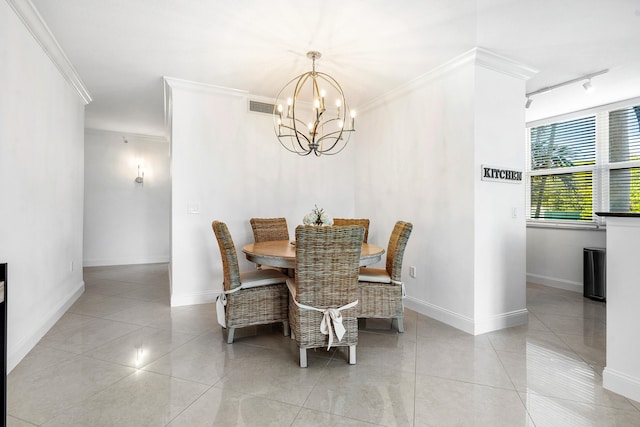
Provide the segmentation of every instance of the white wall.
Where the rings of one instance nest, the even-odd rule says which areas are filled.
[[[360,151],[357,160],[358,182],[358,201],[355,214],[371,218],[370,242],[387,241],[396,220],[412,221],[414,227],[405,252],[403,278],[409,298],[420,303],[443,308],[468,320],[473,317],[473,157],[473,68],[459,67],[433,79],[417,84],[398,96],[390,96],[367,110],[361,110],[358,141],[367,141],[366,149]],[[416,266],[417,278],[410,278],[407,273],[409,266]]]
[[[526,321],[525,282],[525,227],[523,218],[511,218],[512,206],[524,212],[524,185],[480,182],[480,164],[487,164],[524,170],[524,116],[521,103],[524,92],[524,80],[481,67],[475,62],[475,53],[471,53],[379,100],[361,111],[358,140],[367,142],[366,149],[359,151],[357,158],[357,191],[356,216],[370,216],[372,225],[370,241],[387,239],[396,220],[408,220],[415,226],[407,247],[403,265],[406,272],[410,266],[417,266],[417,279],[403,274],[408,296],[407,306],[471,333],[478,333]]]
[[[525,280],[525,227],[523,217],[511,218],[512,207],[524,211],[524,185],[480,182],[480,164],[488,164],[522,170],[524,165],[524,114],[521,103],[524,92],[523,78],[477,65],[478,52],[474,51],[426,78],[365,108],[358,117],[358,132],[346,151],[335,157],[300,158],[280,148],[273,135],[271,117],[247,112],[247,93],[168,79],[167,92],[172,153],[172,306],[211,301],[221,288],[221,263],[210,225],[214,218],[228,223],[238,250],[252,239],[248,218],[255,216],[286,216],[291,232],[315,203],[335,216],[354,216],[371,218],[370,242],[386,245],[395,221],[402,219],[414,223],[414,230],[405,255],[404,266],[417,266],[418,278],[406,278],[409,306],[474,334],[526,321]],[[483,60],[496,60],[492,54],[482,51]],[[197,207],[201,213],[188,213],[188,207]],[[240,256],[244,268],[253,267]]]
[[[242,246],[253,241],[249,218],[285,216],[292,237],[303,216],[316,204],[334,216],[351,216],[354,212],[355,174],[353,165],[355,153],[361,151],[357,139],[352,138],[346,149],[337,156],[300,157],[283,149],[275,138],[271,115],[248,112],[249,95],[245,92],[167,78],[167,90],[171,141],[172,173],[171,254],[172,305],[184,305],[212,301],[222,288],[222,266],[219,252],[211,226],[212,220],[222,220],[228,225],[238,252],[242,269],[255,268],[240,252]],[[188,206],[199,208],[200,213],[188,213]]]
[[[524,181],[513,183],[481,181],[481,165],[495,166],[523,172],[524,179],[525,161],[525,135],[524,131],[525,115],[522,105],[522,96],[525,91],[525,79],[481,66],[475,68],[475,128],[473,149],[475,153],[474,171],[475,195],[474,205],[475,295],[474,319],[476,332],[492,330],[514,323],[526,322],[526,253],[525,190]]]
[[[607,217],[608,232],[606,237],[608,250],[606,278],[608,287],[607,294],[606,366],[603,372],[603,387],[636,401],[640,401],[640,338],[640,330],[637,326],[638,312],[638,302],[640,298],[640,288],[638,284],[638,242],[640,242],[640,218]]]
[[[7,3],[0,0],[0,82],[2,89],[0,100],[0,194],[2,206],[0,216],[0,262],[8,262],[8,369],[11,370],[38,341],[83,291],[82,270],[83,184],[83,135],[84,103]]]
[[[583,249],[587,247],[606,247],[606,233],[604,229],[581,230],[577,229],[527,227],[527,281],[582,293],[583,289]]]
[[[166,138],[86,129],[85,134],[85,156],[84,251],[84,266],[112,265],[169,262],[170,198],[171,185],[170,172],[170,147]],[[135,183],[139,163],[144,174],[143,183]]]

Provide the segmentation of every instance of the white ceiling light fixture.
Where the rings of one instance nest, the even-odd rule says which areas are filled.
[[[527,100],[525,104],[525,108],[529,108],[532,103],[532,96],[536,95],[556,89],[565,86],[585,80],[588,80],[582,85],[586,92],[589,93],[593,92],[595,89],[591,82],[592,78],[609,72],[608,68],[600,71],[596,72],[577,78],[573,79],[554,85],[543,88],[526,94]]]
[[[273,113],[275,133],[279,141],[284,148],[301,156],[306,156],[312,153],[316,156],[337,154],[344,149],[355,129],[355,111],[350,111],[342,89],[338,82],[328,74],[315,71],[315,61],[321,57],[321,53],[316,51],[309,51],[306,56],[312,60],[312,70],[296,77],[289,81],[277,95]],[[287,97],[285,106],[283,101]]]
[[[584,90],[588,93],[592,93],[595,90],[591,82],[591,79],[588,79],[583,85]]]

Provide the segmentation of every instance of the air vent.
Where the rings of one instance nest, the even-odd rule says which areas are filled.
[[[261,102],[252,100],[250,100],[249,110],[253,112],[263,113],[268,114],[273,114],[274,108],[274,104]]]

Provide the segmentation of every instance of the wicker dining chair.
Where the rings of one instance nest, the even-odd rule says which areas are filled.
[[[358,287],[359,293],[358,318],[386,318],[397,319],[398,332],[404,332],[403,318],[404,310],[403,302],[404,292],[404,286],[402,280],[402,265],[405,248],[413,227],[411,223],[399,221],[395,224],[388,244],[385,269],[369,268],[360,268]]]
[[[333,225],[336,226],[359,225],[363,226],[365,230],[363,242],[367,243],[370,220],[368,219],[343,218],[342,218],[333,218]]]
[[[271,241],[278,240],[289,240],[289,235],[287,223],[285,218],[251,218],[250,222],[253,232],[255,242]]]
[[[297,226],[296,231],[296,262],[295,277],[287,280],[290,295],[289,302],[289,316],[292,338],[296,340],[300,355],[300,367],[307,367],[307,348],[340,346],[348,346],[349,364],[356,364],[356,347],[358,340],[357,305],[359,260],[364,233],[363,226],[324,227],[306,226]]]
[[[212,221],[212,228],[216,237],[221,254],[223,269],[223,292],[218,298],[216,306],[219,322],[221,326],[228,329],[227,341],[229,344],[233,343],[235,328],[282,322],[285,336],[289,334],[288,315],[288,291],[286,285],[287,276],[274,269],[239,271],[237,253],[231,236],[225,223],[218,221]]]
[[[254,237],[254,242],[258,243],[259,242],[281,240],[289,240],[289,234],[286,219],[282,217],[280,218],[251,218],[250,221]],[[259,264],[255,264],[258,269],[263,267]]]

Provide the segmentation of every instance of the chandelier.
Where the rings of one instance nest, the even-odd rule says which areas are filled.
[[[355,111],[350,111],[341,87],[335,79],[328,74],[315,71],[315,61],[321,57],[321,53],[316,51],[309,51],[306,56],[312,60],[312,71],[300,75],[289,81],[277,95],[273,114],[275,131],[279,141],[284,148],[301,156],[306,156],[312,153],[317,156],[336,154],[343,150],[349,140],[350,136],[355,130]],[[284,105],[283,98],[289,94]]]

